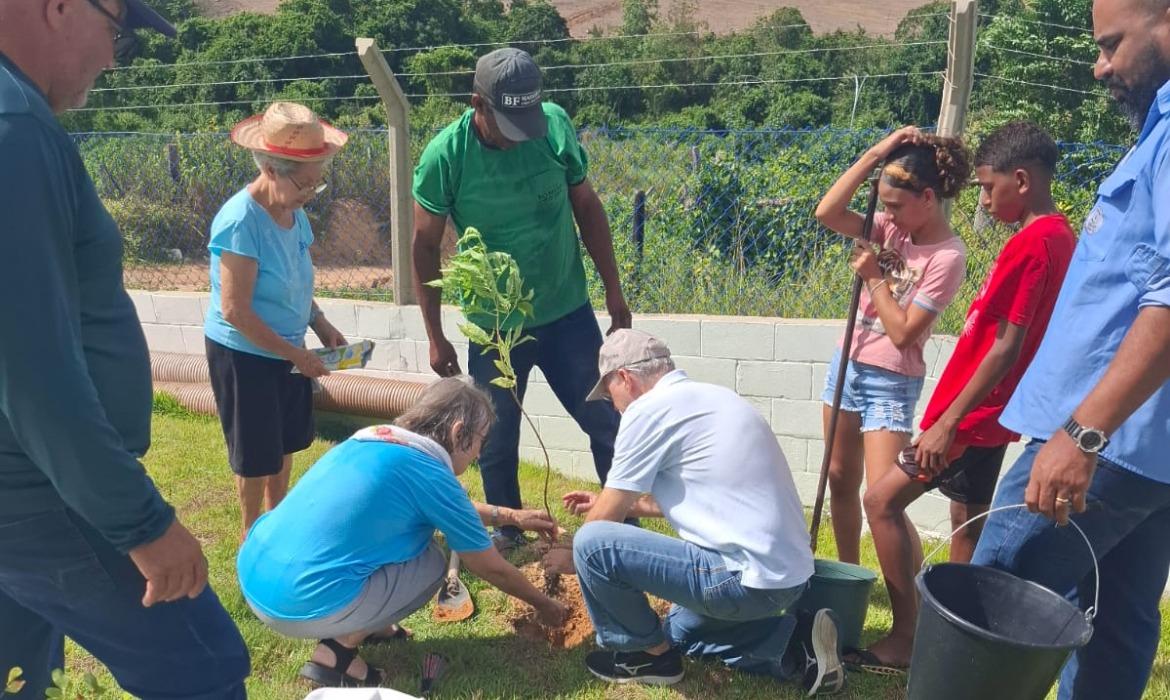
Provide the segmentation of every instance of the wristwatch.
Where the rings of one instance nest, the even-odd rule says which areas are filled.
[[[1108,445],[1109,441],[1102,430],[1083,426],[1074,419],[1071,416],[1062,428],[1074,441],[1079,449],[1086,454],[1097,454]]]

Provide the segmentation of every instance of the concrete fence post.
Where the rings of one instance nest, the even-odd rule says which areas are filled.
[[[401,305],[416,304],[411,259],[411,241],[413,233],[412,169],[410,145],[409,103],[395,76],[374,40],[369,38],[358,38],[355,43],[359,57],[379,94],[386,110],[389,138],[391,197],[391,240],[394,301]]]

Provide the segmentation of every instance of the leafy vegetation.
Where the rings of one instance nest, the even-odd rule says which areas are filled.
[[[547,96],[567,108],[580,126],[650,125],[713,129],[847,127],[889,127],[906,123],[933,124],[938,114],[945,61],[949,3],[940,0],[908,13],[891,38],[867,35],[862,29],[815,35],[798,10],[784,7],[736,34],[714,35],[694,19],[694,0],[625,0],[619,38],[571,40],[564,20],[547,0],[455,0],[285,0],[273,15],[242,13],[218,20],[198,16],[189,0],[165,0],[163,10],[180,23],[177,42],[148,34],[131,68],[106,73],[91,100],[92,111],[76,111],[66,117],[74,131],[194,131],[223,129],[275,98],[300,99],[347,128],[384,126],[384,116],[354,51],[354,36],[375,37],[414,103],[413,121],[428,128],[441,124],[465,105],[476,57],[506,43],[529,50],[546,70]],[[979,133],[1016,116],[1038,119],[1061,140],[1121,142],[1130,138],[1129,126],[1111,110],[1108,96],[1093,84],[1090,62],[1094,59],[1089,0],[991,0],[983,3],[977,69],[980,76],[973,104],[973,130]]]
[[[486,329],[471,322],[460,323],[459,330],[473,343],[480,346],[484,355],[495,354],[493,362],[500,375],[489,382],[493,385],[509,391],[518,408],[537,437],[545,459],[545,485],[542,502],[547,513],[552,513],[548,498],[548,486],[551,473],[551,462],[543,440],[535,423],[524,408],[517,390],[517,375],[513,366],[511,353],[516,347],[535,338],[523,333],[525,319],[532,317],[534,291],[526,290],[517,263],[509,253],[488,250],[479,231],[469,227],[460,238],[459,251],[448,260],[441,277],[426,283],[454,296],[462,302],[464,314],[473,321],[491,320]]]

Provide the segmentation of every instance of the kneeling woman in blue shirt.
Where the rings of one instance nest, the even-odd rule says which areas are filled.
[[[265,624],[283,635],[322,640],[300,673],[316,683],[333,686],[378,686],[382,676],[356,656],[358,644],[403,634],[396,623],[425,605],[443,583],[447,560],[433,539],[436,529],[442,532],[450,549],[458,553],[469,570],[505,592],[533,605],[546,625],[562,625],[567,612],[563,605],[538,591],[494,549],[484,524],[515,526],[553,537],[557,524],[543,511],[506,509],[471,502],[457,478],[479,454],[495,415],[486,393],[459,378],[445,378],[429,386],[417,404],[392,425],[365,428],[327,453],[303,476],[282,503],[257,521],[240,550],[237,562],[241,588],[250,607]]]

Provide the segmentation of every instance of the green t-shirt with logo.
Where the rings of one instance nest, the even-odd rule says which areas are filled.
[[[527,290],[534,290],[534,317],[527,320],[526,326],[544,325],[562,317],[587,303],[586,281],[568,189],[586,180],[588,162],[569,117],[560,106],[546,102],[542,105],[549,124],[546,138],[521,143],[504,151],[482,143],[472,123],[472,109],[441,131],[425,148],[414,174],[413,196],[421,207],[439,216],[451,215],[460,234],[471,226],[479,230],[489,250],[507,252],[516,260]],[[469,318],[473,322],[486,327],[493,325],[491,318]]]

